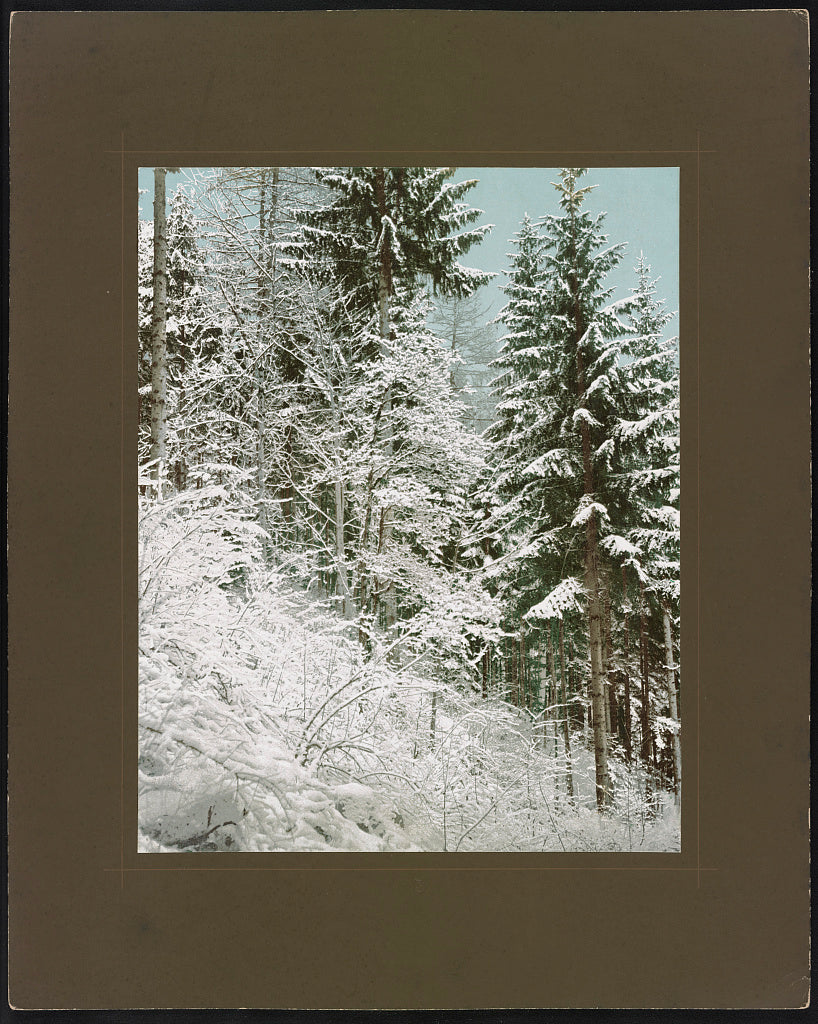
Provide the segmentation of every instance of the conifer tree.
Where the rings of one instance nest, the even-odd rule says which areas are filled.
[[[542,456],[546,436],[543,432],[543,414],[551,353],[545,336],[546,295],[542,279],[543,242],[527,214],[514,238],[515,251],[510,256],[509,283],[503,288],[508,300],[498,318],[509,330],[501,339],[501,352],[491,365],[497,375],[492,385],[496,399],[497,419],[488,432],[494,446],[495,475],[491,486],[500,503],[493,514],[505,533],[505,554],[497,578],[499,588],[511,610],[511,619],[517,621],[542,594],[540,581],[544,549],[550,548],[550,523],[545,514],[546,491],[550,488],[543,471]]]
[[[633,289],[634,305],[628,315],[631,331],[624,344],[619,366],[625,387],[620,388],[621,417],[609,450],[612,476],[620,481],[621,511],[617,518],[622,525],[621,535],[607,538],[608,550],[623,557],[623,570],[634,573],[640,593],[653,604],[653,612],[662,625],[663,670],[660,674],[672,726],[671,741],[676,798],[680,800],[681,774],[681,752],[672,631],[673,615],[679,601],[679,400],[676,338],[664,339],[664,331],[674,314],[665,309],[665,303],[657,298],[657,281],[651,278],[649,266],[641,254],[635,270],[639,284]],[[647,760],[649,733],[649,669],[644,665],[644,692],[642,702],[643,760]]]
[[[201,226],[194,212],[193,202],[181,186],[171,197],[165,223],[164,293],[165,411],[165,441],[167,468],[177,490],[184,489],[188,465],[197,460],[196,452],[206,447],[202,427],[191,427],[197,401],[195,382],[201,371],[197,363],[210,361],[219,353],[221,330],[208,301],[205,261],[199,241]],[[138,373],[140,404],[140,462],[149,460],[153,363],[152,345],[155,330],[154,249],[156,242],[153,221],[139,221],[139,358]]]
[[[619,318],[630,306],[629,300],[614,304],[604,278],[621,260],[624,245],[608,245],[602,230],[604,214],[593,218],[582,206],[592,186],[579,187],[584,168],[563,169],[557,187],[562,214],[545,217],[541,224],[539,265],[524,274],[521,266],[514,266],[511,286],[518,292],[503,317],[514,332],[499,361],[508,370],[498,383],[501,393],[497,441],[500,448],[499,486],[509,494],[509,509],[515,506],[520,524],[513,549],[506,554],[513,580],[523,583],[518,589],[520,614],[532,612],[539,599],[572,605],[581,595],[586,611],[598,807],[602,810],[611,802],[606,714],[603,568],[600,542],[610,529],[611,519],[606,503],[609,478],[604,458],[605,444],[618,421],[606,395],[606,352],[628,328]],[[523,228],[528,251],[538,247],[531,224]]]
[[[611,801],[611,786],[609,777],[603,630],[604,601],[600,543],[610,524],[610,514],[605,504],[607,476],[600,452],[612,427],[612,411],[604,400],[605,354],[608,343],[626,330],[618,314],[625,311],[630,303],[610,304],[611,290],[603,286],[606,274],[621,261],[624,245],[609,245],[601,229],[604,214],[594,218],[582,208],[585,199],[593,186],[579,187],[578,182],[586,169],[570,168],[562,170],[558,190],[562,215],[545,218],[546,275],[550,302],[547,330],[551,347],[556,349],[556,377],[563,385],[554,394],[552,423],[559,437],[570,439],[575,459],[578,500],[569,527],[581,532],[577,546],[581,553],[583,587],[588,619],[588,645],[598,807],[603,810]]]
[[[493,275],[461,266],[458,259],[483,238],[491,226],[469,227],[482,213],[460,201],[476,182],[451,183],[455,168],[427,168],[341,167],[313,169],[317,183],[329,193],[327,203],[297,211],[302,230],[288,248],[290,258],[302,267],[308,262],[311,273],[338,281],[346,298],[361,309],[382,314],[382,304],[400,287],[411,291],[428,280],[436,294],[467,296]]]
[[[482,213],[460,201],[476,182],[451,183],[454,168],[419,168],[354,167],[314,169],[316,181],[329,192],[327,204],[299,211],[300,233],[287,249],[292,264],[316,280],[334,281],[349,308],[370,313],[377,324],[377,348],[373,347],[371,357],[388,358],[394,338],[389,306],[398,288],[411,294],[428,281],[436,294],[467,296],[493,275],[461,266],[458,258],[483,238],[490,227],[469,227]],[[382,595],[388,627],[397,619],[397,598],[394,581],[387,581]],[[392,445],[390,409],[393,395],[385,393],[381,438],[388,449]],[[395,509],[384,510],[383,541],[385,548],[391,543]]]

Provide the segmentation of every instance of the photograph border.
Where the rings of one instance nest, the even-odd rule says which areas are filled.
[[[809,391],[807,30],[800,12],[541,13],[351,12],[16,13],[11,31],[11,304],[9,502],[10,1006],[27,1009],[192,1007],[317,1008],[797,1007],[808,999]],[[686,741],[682,854],[231,854],[235,857],[322,858],[320,868],[293,863],[285,872],[209,865],[222,854],[160,855],[181,865],[134,870],[136,855],[136,501],[135,431],[136,309],[123,282],[135,281],[136,165],[199,154],[204,167],[259,141],[288,162],[389,163],[535,166],[618,149],[623,161],[679,151],[682,434],[682,712]],[[557,857],[564,868],[509,867],[502,859]],[[399,862],[415,857],[445,859],[431,870]],[[695,850],[685,848],[690,811],[695,815]],[[684,871],[659,867],[661,858],[683,859]],[[757,543],[775,533],[775,552]]]

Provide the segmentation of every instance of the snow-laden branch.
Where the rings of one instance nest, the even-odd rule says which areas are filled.
[[[554,619],[562,619],[565,613],[574,611],[581,612],[583,608],[582,600],[586,594],[581,582],[574,577],[568,577],[560,582],[546,597],[535,605],[525,614],[524,618],[529,621],[540,620],[548,621]]]

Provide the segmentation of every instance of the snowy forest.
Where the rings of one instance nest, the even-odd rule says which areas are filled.
[[[628,238],[608,237],[605,214],[590,212],[589,196],[606,202],[588,168],[542,169],[542,206],[519,217],[504,264],[485,271],[469,265],[492,226],[470,199],[476,183],[453,168],[409,167],[152,168],[152,214],[139,221],[139,686],[139,852],[412,851],[679,851],[682,772],[679,684],[679,366],[675,319],[647,251],[631,251]],[[610,284],[613,270],[628,273],[626,290]],[[498,312],[487,297],[501,287]]]

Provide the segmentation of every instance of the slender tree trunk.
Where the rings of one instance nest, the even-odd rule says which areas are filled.
[[[370,468],[367,478],[364,507],[365,511],[359,537],[359,549],[361,556],[358,561],[357,572],[360,611],[365,615],[375,615],[375,599],[373,595],[373,582],[365,570],[365,559],[363,554],[366,550],[369,543],[372,524],[374,476],[374,469]],[[366,635],[364,629],[359,628],[359,638],[365,645],[368,652],[371,648],[371,638]]]
[[[548,670],[548,646],[544,647],[541,643],[538,669],[539,673],[543,707],[543,748],[547,753],[548,747],[549,716],[549,706],[552,702],[549,689]]]
[[[488,695],[490,664],[490,655],[488,647],[484,651],[481,660],[481,695],[483,700],[487,699]]]
[[[651,751],[652,743],[650,717],[649,667],[646,608],[643,583],[640,578],[640,644],[642,671],[641,716],[640,714],[641,737],[640,754],[646,768],[650,767]]]
[[[351,620],[354,616],[353,603],[351,599],[344,538],[345,504],[344,486],[339,473],[336,472],[336,479],[334,483],[335,497],[335,551],[337,582],[336,586],[337,594],[341,599],[344,619]]]
[[[528,665],[525,642],[525,634],[521,625],[520,634],[520,671],[521,703],[525,708],[530,709],[530,695],[527,676],[528,670]]]
[[[276,254],[274,229],[277,223],[277,214],[280,178],[280,168],[275,166],[272,170],[271,195],[271,215],[268,219],[267,241],[265,265],[270,286],[270,312],[275,314],[276,292],[275,288],[276,266]]]
[[[602,570],[603,591],[604,599],[603,605],[604,609],[604,657],[603,664],[606,689],[606,718],[609,737],[613,738],[617,725],[617,699],[615,683],[615,678],[611,669],[613,653],[612,640],[612,623],[610,574],[609,565],[605,563]]]
[[[678,725],[679,721],[678,703],[676,693],[675,668],[674,663],[670,611],[667,603],[663,603],[662,609],[663,615],[665,648],[666,676],[671,720]],[[678,807],[681,801],[681,791],[682,777],[680,732],[674,729],[673,736],[673,764],[675,779],[675,802]]]
[[[510,643],[511,643],[511,695],[513,703],[518,707],[520,707],[518,680],[518,671],[517,642],[516,637],[512,636]]]
[[[568,696],[566,684],[566,673],[563,620],[559,619],[559,640],[562,692],[561,699],[563,707],[562,723],[563,729],[563,739],[565,752],[567,772],[566,780],[568,798],[574,799],[574,788],[572,768],[569,714]]]
[[[389,300],[392,290],[392,271],[390,250],[385,237],[380,248],[378,291],[379,316],[380,353],[382,358],[389,354],[390,325]],[[385,627],[390,628],[397,620],[397,595],[394,580],[388,580],[381,595],[381,599],[384,610]],[[383,437],[387,460],[391,461],[393,450],[391,407],[392,400],[391,391],[386,394],[384,406]],[[385,168],[377,167],[375,173],[376,199],[381,220],[387,216],[386,199]],[[393,509],[390,507],[385,510],[383,525],[383,549],[391,545],[394,517]]]
[[[592,703],[597,799],[598,810],[603,810],[610,802],[610,783],[607,764],[607,733],[605,715],[605,707],[604,676],[601,649],[602,645],[599,600],[595,592],[596,574],[595,558],[596,542],[595,522],[593,529],[588,531],[589,541],[589,549],[586,558],[585,580],[589,595],[589,633],[591,672],[591,697]]]
[[[259,306],[257,328],[257,354],[255,360],[256,405],[257,423],[256,480],[259,524],[265,533],[269,533],[266,496],[266,455],[265,422],[266,415],[262,359],[264,340],[264,326],[268,288],[268,283],[264,274],[260,272],[258,283]],[[261,173],[259,212],[259,250],[260,262],[265,261],[265,244],[268,230],[266,204],[267,174],[266,170]],[[262,542],[262,551],[266,562],[269,556],[268,540],[265,536]]]
[[[608,671],[608,715],[610,723],[609,733],[612,739],[615,733],[619,735],[619,712],[616,688],[616,673]]]
[[[167,240],[166,197],[166,168],[154,168],[154,239],[153,300],[151,338],[152,351],[151,402],[151,458],[154,462],[153,475],[156,482],[157,499],[161,500],[165,472],[167,433],[167,345],[166,340],[167,318]]]
[[[574,682],[573,647],[573,642],[569,638],[568,647],[567,677],[568,693],[573,695],[575,691]],[[578,721],[576,709],[574,709],[574,724],[580,727],[582,723]]]
[[[283,525],[282,529],[285,546],[291,545],[296,538],[295,533],[294,486],[294,465],[292,439],[292,424],[288,419],[284,432],[284,463],[283,470],[284,480],[280,488]]]
[[[354,609],[349,580],[349,574],[346,556],[345,533],[345,490],[340,464],[336,463],[334,477],[334,540],[336,571],[336,593],[341,599],[344,619],[349,620],[354,619]],[[334,434],[338,436],[340,432],[340,416],[337,404],[333,399],[332,409]]]
[[[623,603],[624,611],[624,718],[623,741],[626,757],[626,761],[630,764],[632,760],[631,710],[630,676],[629,663],[629,615],[627,609],[627,577],[626,568],[623,564],[622,569]]]
[[[551,721],[553,741],[553,754],[556,759],[558,753],[558,730],[559,714],[557,705],[559,704],[559,692],[557,683],[556,660],[556,647],[552,638],[552,623],[549,621],[548,642],[548,648],[550,665],[551,691],[552,696],[551,700],[554,710],[551,717]]]
[[[585,587],[588,601],[589,645],[591,676],[592,721],[594,737],[597,807],[601,813],[611,802],[610,780],[607,766],[608,752],[606,720],[605,681],[603,660],[602,607],[599,582],[597,517],[595,512],[587,517],[585,528]],[[587,498],[593,499],[593,476],[589,427],[584,417],[581,421],[581,431],[584,473],[584,493]],[[584,393],[584,377],[582,355],[577,336],[578,393],[581,401]]]
[[[591,674],[591,693],[593,716],[597,808],[601,813],[609,806],[612,797],[607,763],[608,751],[605,711],[605,680],[603,660],[602,613],[602,600],[600,586],[597,516],[595,512],[587,516],[585,527],[585,569],[584,580],[588,603],[589,647]],[[585,406],[585,376],[583,354],[581,345],[585,327],[580,306],[576,246],[576,231],[573,205],[571,209],[572,265],[569,280],[573,297],[574,341],[577,377],[578,409]],[[580,421],[583,467],[584,496],[590,501],[594,498],[594,479],[589,424],[583,416]]]
[[[185,423],[186,409],[186,399],[184,383],[185,367],[186,362],[184,355],[186,343],[185,330],[181,326],[180,331],[179,377],[181,381],[177,396],[177,402],[176,413],[178,425],[178,432],[179,458],[175,460],[173,469],[175,490],[179,493],[185,490],[187,486],[188,466],[186,459],[186,454],[188,447]],[[184,298],[184,281],[181,281],[182,293],[180,297],[181,302]]]

